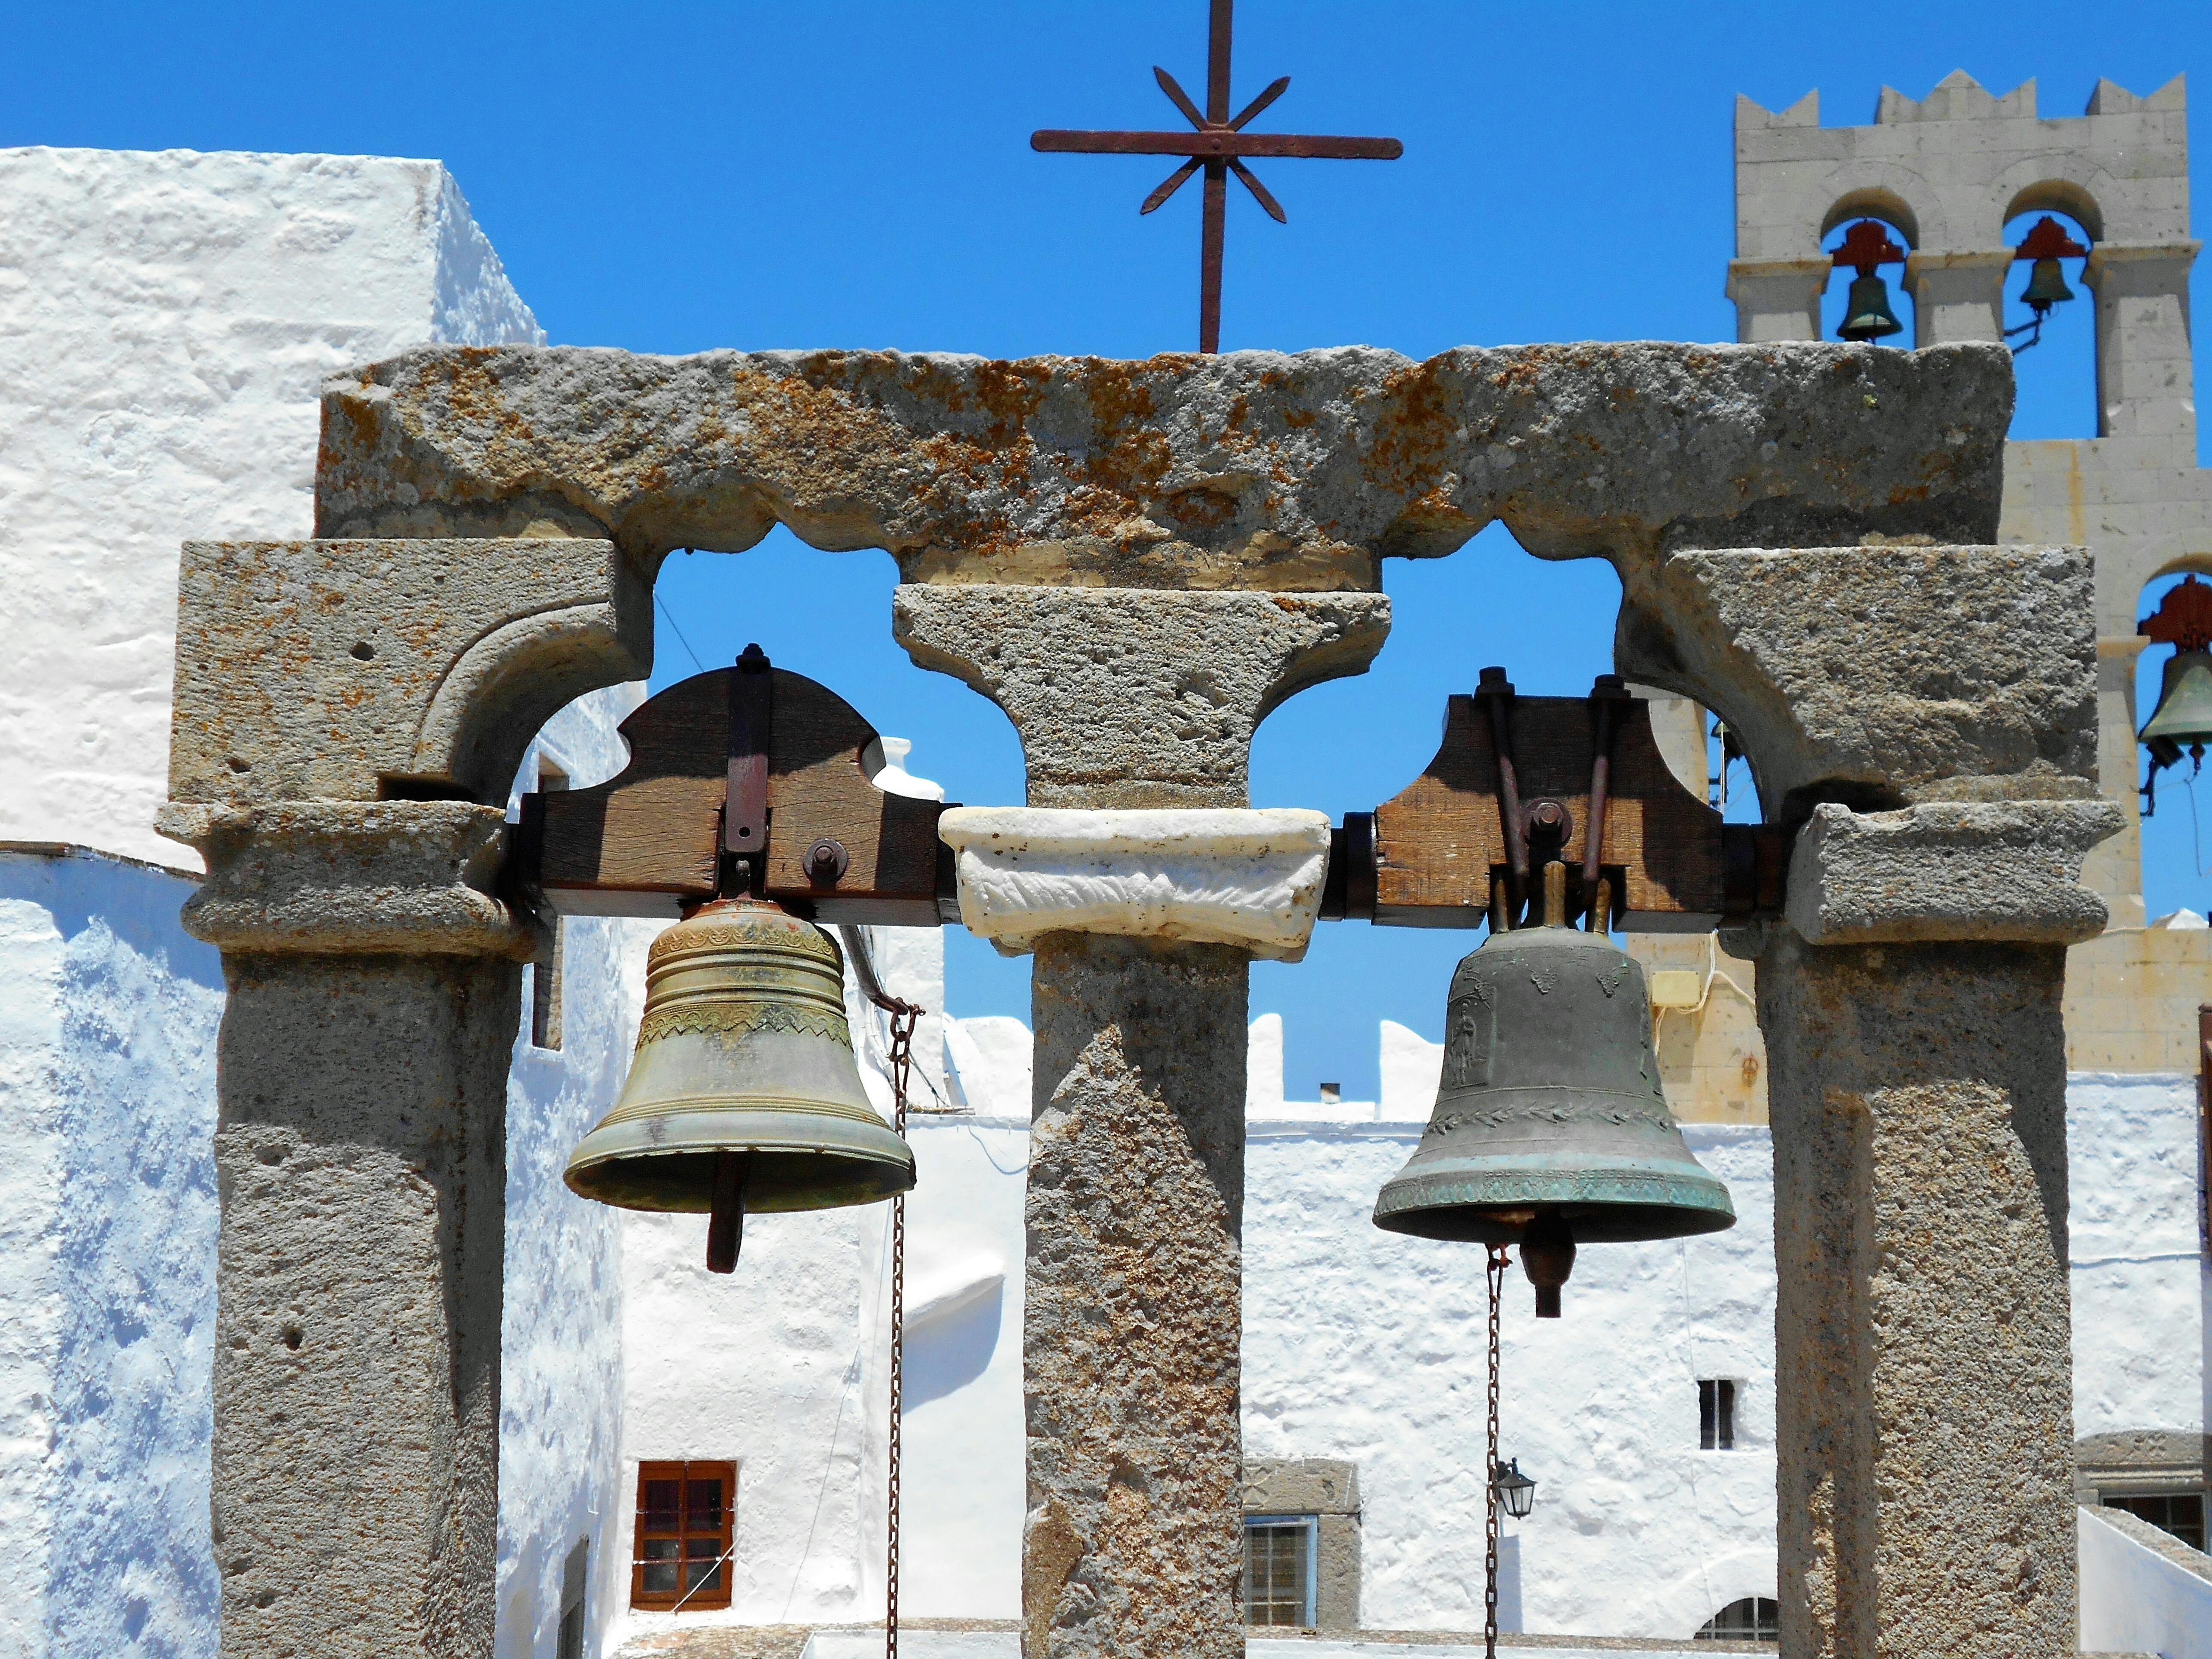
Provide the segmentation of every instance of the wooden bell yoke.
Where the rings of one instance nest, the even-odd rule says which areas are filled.
[[[777,668],[753,645],[734,665],[685,679],[647,701],[620,726],[631,757],[620,775],[596,787],[524,795],[508,873],[508,891],[538,913],[672,917],[716,896],[747,891],[823,923],[916,927],[960,920],[952,854],[936,831],[948,804],[881,792],[871,780],[884,761],[878,732],[848,702],[817,681]],[[1372,813],[1351,813],[1334,833],[1321,916],[1405,927],[1521,926],[1540,895],[1542,863],[1565,861],[1575,915],[1602,898],[1607,922],[1637,931],[1694,932],[1778,913],[1788,848],[1785,831],[1731,823],[1675,779],[1656,745],[1645,704],[1607,675],[1589,698],[1517,696],[1500,670],[1488,669],[1476,694],[1449,698],[1442,745],[1423,775]]]

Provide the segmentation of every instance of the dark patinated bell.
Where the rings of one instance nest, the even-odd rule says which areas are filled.
[[[1378,1227],[1429,1238],[1521,1245],[1523,1268],[1538,1289],[1538,1313],[1553,1317],[1578,1243],[1662,1239],[1721,1231],[1735,1224],[1728,1190],[1692,1158],[1664,1100],[1653,1043],[1650,1005],[1643,967],[1601,933],[1554,924],[1496,933],[1458,964],[1449,994],[1446,1045],[1437,1103],[1419,1149],[1380,1192],[1372,1219]]]
[[[1838,331],[1840,338],[1856,342],[1881,338],[1902,331],[1903,325],[1892,309],[1884,279],[1869,270],[1856,277],[1850,285],[1844,319]]]
[[[2212,652],[2178,650],[2165,665],[2159,704],[2137,736],[2161,768],[2176,763],[2184,751],[2212,744]]]

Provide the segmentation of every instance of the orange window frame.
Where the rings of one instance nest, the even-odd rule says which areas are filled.
[[[640,1610],[685,1611],[722,1609],[730,1607],[734,1574],[730,1555],[733,1534],[737,1466],[734,1462],[698,1461],[639,1463],[630,1605]]]

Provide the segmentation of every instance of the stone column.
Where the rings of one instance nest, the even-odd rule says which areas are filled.
[[[1757,963],[1776,1157],[1778,1510],[1784,1649],[1795,1659],[1869,1659],[1910,1653],[1965,1659],[2057,1659],[2076,1648],[2065,1121],[2064,945],[2101,925],[2101,904],[2069,875],[2117,813],[2105,802],[1934,805],[1863,816],[1823,805],[1802,833],[1791,870],[1788,920],[1771,928]]]
[[[2085,263],[2084,277],[2095,294],[2100,437],[2161,437],[2177,441],[2179,465],[2193,466],[2196,426],[2189,309],[2189,273],[2201,244],[2191,240],[2161,244],[2099,243]]]
[[[210,873],[185,913],[188,930],[222,949],[228,996],[220,1035],[216,1155],[221,1207],[211,1503],[225,1659],[341,1656],[476,1659],[493,1650],[507,1088],[526,936],[490,893],[505,836],[499,808],[434,802],[168,809],[163,830],[202,849]]]
[[[1778,1509],[1784,1650],[1793,1659],[2057,1659],[2076,1649],[2064,1114],[2063,949],[2104,927],[2106,903],[2079,876],[2088,850],[2121,828],[2121,809],[2095,796],[2097,718],[2093,568],[2082,550],[2003,546],[1681,553],[1666,561],[1667,634],[1628,641],[1671,655],[1677,683],[1711,699],[1749,740],[1769,820],[1796,824],[1782,919],[1723,937],[1730,953],[1754,957],[1776,1157]]]
[[[2121,811],[2121,832],[2092,850],[2085,864],[2083,879],[2106,898],[2113,927],[2142,927],[2147,921],[2142,873],[2141,781],[2144,762],[2135,732],[2149,711],[2136,712],[2136,685],[2138,660],[2150,641],[2138,635],[2099,638],[2096,643],[2099,712],[2099,782],[2100,792]]]
[[[1033,978],[1036,1120],[1029,1178],[1024,1346],[1029,1507],[1024,1547],[1024,1650],[1027,1659],[1242,1659],[1241,1231],[1248,957],[1236,947],[1054,933],[1037,944]],[[1103,589],[904,586],[896,599],[895,633],[921,665],[955,673],[999,702],[1022,733],[1030,805],[1064,807],[1243,806],[1250,734],[1264,714],[1302,685],[1364,669],[1387,631],[1388,600],[1372,594],[1191,593]]]
[[[1915,311],[1915,345],[1920,347],[1960,342],[2001,342],[2004,285],[2014,256],[2008,248],[1991,250],[1910,253],[1905,262],[1904,284],[1913,298]]]

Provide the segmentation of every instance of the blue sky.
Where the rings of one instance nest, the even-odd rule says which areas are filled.
[[[1196,188],[1143,220],[1135,205],[1169,168],[1155,160],[1033,155],[1032,128],[1172,125],[1150,66],[1203,85],[1204,0],[1016,4],[157,6],[15,3],[0,70],[0,143],[385,153],[445,160],[553,341],[647,350],[837,346],[1134,356],[1195,343]],[[1257,169],[1290,213],[1284,227],[1231,191],[1223,326],[1225,348],[1376,343],[1420,356],[1455,344],[1585,338],[1732,338],[1730,111],[1739,92],[1778,109],[1817,86],[1826,125],[1867,122],[1883,83],[1918,97],[1955,67],[1999,93],[2036,76],[2045,116],[2077,115],[2099,74],[2142,93],[2206,66],[2212,35],[2199,4],[1481,5],[1243,2],[1237,10],[1237,102],[1284,73],[1293,85],[1260,126],[1402,137],[1395,163],[1279,161]],[[1448,561],[1388,566],[1397,624],[1374,672],[1304,694],[1268,720],[1254,749],[1255,802],[1364,811],[1417,775],[1432,752],[1445,697],[1496,661],[1528,692],[1580,694],[1606,665],[1617,583],[1602,563],[1542,564],[1493,529]],[[726,659],[748,641],[840,690],[881,727],[916,739],[913,765],[970,803],[1020,799],[1019,748],[1003,716],[964,687],[914,668],[890,642],[888,556],[811,553],[780,532],[748,554],[672,558],[660,587],[689,650],[663,622],[656,684]],[[1304,964],[1255,968],[1253,1009],[1285,1013],[1292,1095],[1326,1079],[1371,1096],[1379,1018],[1440,1036],[1443,988],[1465,936],[1326,924]],[[2084,436],[2094,430],[2087,306],[2066,307],[2021,369],[2018,437]],[[2208,907],[2183,790],[2169,787],[2146,844],[2150,908]],[[1027,1012],[1027,961],[1003,961],[955,928],[947,938],[954,1013]]]

